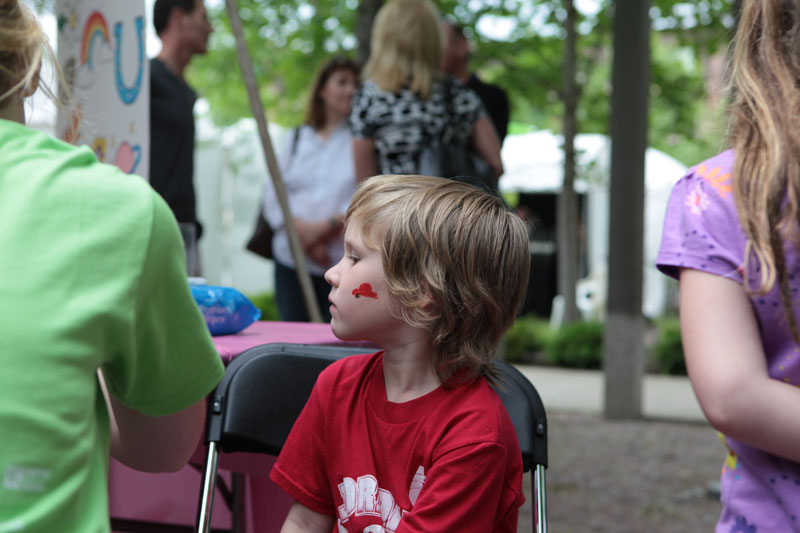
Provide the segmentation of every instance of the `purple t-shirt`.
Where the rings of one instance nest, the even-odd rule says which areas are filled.
[[[667,209],[657,267],[664,273],[677,279],[680,268],[689,268],[715,274],[743,284],[746,238],[737,215],[732,184],[734,154],[730,149],[690,169],[674,186]],[[729,452],[722,469],[722,510],[716,532],[800,532],[800,464],[777,457],[724,436]],[[777,286],[767,294],[749,296],[758,320],[770,377],[800,387],[800,350],[790,334]],[[792,295],[796,301],[800,288],[800,266],[796,252],[786,249],[786,264]],[[757,287],[759,276],[757,265],[747,268],[751,287]],[[800,312],[800,306],[795,305],[795,313]]]

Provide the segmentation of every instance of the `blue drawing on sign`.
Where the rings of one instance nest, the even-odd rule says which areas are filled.
[[[144,22],[143,17],[140,16],[135,19],[135,23],[138,45],[138,61],[136,81],[132,87],[128,87],[123,80],[121,68],[121,60],[122,22],[117,22],[114,27],[114,35],[116,43],[115,60],[116,86],[121,100],[126,104],[132,104],[137,98],[140,90],[143,77],[144,57],[144,34],[143,36]]]

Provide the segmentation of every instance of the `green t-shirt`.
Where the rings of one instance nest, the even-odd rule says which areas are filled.
[[[98,162],[89,148],[77,148],[16,123],[0,120],[0,531],[109,531],[107,492],[109,441],[108,415],[96,377],[98,367],[104,371],[111,393],[127,405],[149,415],[171,414],[200,400],[211,391],[224,374],[222,364],[187,284],[180,232],[170,209],[145,181]]]

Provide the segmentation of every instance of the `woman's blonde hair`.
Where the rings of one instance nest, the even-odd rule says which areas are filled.
[[[735,153],[733,178],[734,190],[740,221],[748,240],[745,256],[745,286],[749,293],[766,293],[778,284],[785,313],[795,340],[800,343],[796,319],[794,315],[785,261],[784,241],[798,248],[800,204],[800,4],[793,0],[747,0],[742,3],[740,20],[735,39],[731,68],[729,117],[729,142]],[[749,281],[749,272],[754,267],[760,268],[757,286]]]
[[[528,279],[530,255],[526,227],[519,217],[507,209],[500,199],[473,186],[442,178],[411,175],[384,175],[367,179],[355,193],[346,216],[346,224],[356,219],[366,245],[381,252],[383,269],[388,288],[398,304],[393,314],[411,325],[425,329],[431,333],[434,357],[433,363],[439,379],[445,386],[482,375],[493,381],[498,377],[491,361],[503,333],[512,325],[524,297]]]
[[[38,84],[55,103],[59,100],[45,83],[40,83],[39,74],[45,52],[51,60],[55,57],[42,29],[32,12],[20,0],[0,0],[0,108],[7,104],[6,100],[13,95],[20,92],[24,94],[32,92]],[[57,61],[52,62],[57,68]]]
[[[365,78],[372,80],[381,90],[396,93],[408,82],[411,91],[426,99],[430,96],[434,82],[440,77],[439,73],[442,50],[442,38],[439,15],[434,5],[429,0],[391,0],[379,10],[373,25],[370,56],[364,69]]]

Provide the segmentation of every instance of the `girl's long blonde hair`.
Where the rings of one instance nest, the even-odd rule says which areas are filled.
[[[372,80],[381,90],[396,93],[408,82],[411,91],[426,99],[430,96],[434,82],[438,79],[443,45],[439,14],[433,4],[427,0],[391,0],[380,9],[374,22],[371,40],[371,52],[364,69],[365,78]]]
[[[793,0],[747,0],[742,3],[742,10],[735,40],[731,69],[728,140],[736,155],[733,178],[734,190],[740,221],[748,240],[745,256],[745,288],[752,293],[765,293],[778,285],[785,314],[796,342],[800,342],[786,270],[784,242],[798,250],[800,190],[800,4]],[[748,271],[754,266],[760,267],[757,285],[751,284]]]
[[[19,0],[0,0],[0,107],[4,107],[11,96],[18,93],[27,94],[39,87],[54,102],[60,105],[62,101],[68,100],[69,96],[67,87],[63,86],[63,77],[48,40],[34,14]],[[45,57],[51,62],[60,85],[64,92],[63,98],[59,99],[49,85],[39,78],[42,62]]]

